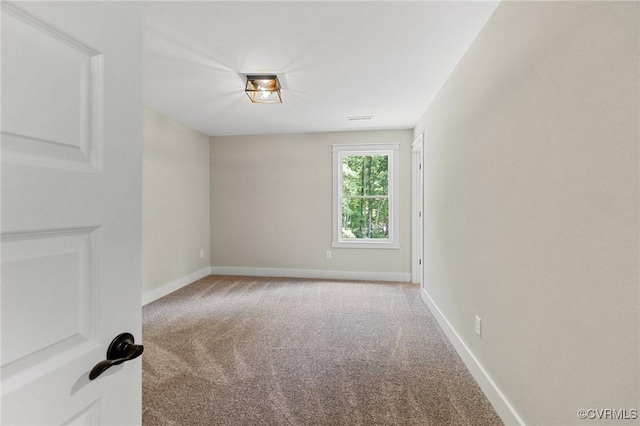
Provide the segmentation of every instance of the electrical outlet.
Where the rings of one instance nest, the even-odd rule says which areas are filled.
[[[476,315],[475,318],[475,331],[478,336],[481,336],[482,334],[482,321],[480,317]]]
[[[331,259],[332,257],[332,253],[329,249],[326,253],[326,257],[327,259]]]
[[[204,258],[204,250],[200,250],[200,258]]]

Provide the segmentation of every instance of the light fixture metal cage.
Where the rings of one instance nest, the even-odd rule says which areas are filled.
[[[281,88],[277,75],[247,75],[247,80],[245,88],[245,91],[249,98],[254,103],[282,103]]]

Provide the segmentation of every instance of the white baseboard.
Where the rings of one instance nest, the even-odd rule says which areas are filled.
[[[142,298],[142,304],[143,306],[177,290],[202,278],[210,275],[211,267],[207,267],[165,284],[160,287],[143,293]]]
[[[421,296],[465,364],[478,384],[489,400],[502,420],[507,425],[525,425],[523,420],[475,356],[461,338],[427,292],[422,288]]]
[[[211,274],[218,275],[234,275],[255,276],[278,277],[304,278],[319,279],[354,280],[390,281],[411,282],[411,273],[385,272],[336,271],[328,270],[294,269],[280,268],[229,267],[218,266],[211,266]]]

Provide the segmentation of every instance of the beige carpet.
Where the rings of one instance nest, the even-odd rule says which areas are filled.
[[[397,283],[344,282],[272,278],[210,276],[143,307],[143,424],[149,425],[498,425],[502,423],[420,298],[418,285]]]

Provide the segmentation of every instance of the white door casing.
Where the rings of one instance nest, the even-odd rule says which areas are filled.
[[[424,209],[423,202],[423,178],[424,174],[423,169],[423,135],[421,134],[415,139],[411,145],[412,153],[412,282],[416,283],[423,284],[423,267],[424,263],[423,252],[423,213]]]
[[[117,334],[130,331],[141,344],[141,208],[142,120],[140,63],[141,43],[140,6],[129,2],[2,2],[2,106],[1,235],[2,239],[1,306],[2,424],[141,424],[141,358],[111,368],[92,382],[87,376],[94,365],[105,358],[108,345]]]

